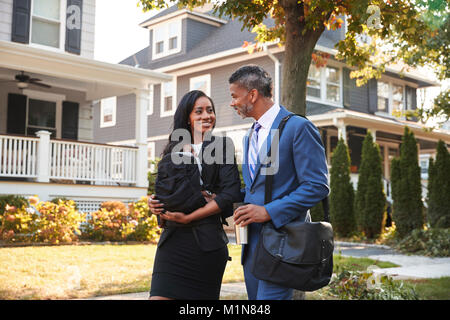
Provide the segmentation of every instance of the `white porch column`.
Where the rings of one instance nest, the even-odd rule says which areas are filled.
[[[341,122],[340,121],[337,125],[338,131],[338,139],[342,138],[347,144],[346,126],[345,123]]]
[[[50,155],[50,138],[51,132],[45,130],[42,130],[35,133],[39,138],[37,153],[37,182],[49,182]]]
[[[149,100],[149,90],[135,90],[136,100],[136,120],[135,124],[136,130],[136,145],[138,148],[138,152],[136,162],[136,187],[148,187],[147,168],[148,164],[147,155],[147,111]]]

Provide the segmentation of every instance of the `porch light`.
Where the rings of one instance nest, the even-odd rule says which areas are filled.
[[[17,85],[19,89],[24,89],[28,87],[28,83],[24,82],[18,82]]]

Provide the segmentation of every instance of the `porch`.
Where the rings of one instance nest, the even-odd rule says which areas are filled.
[[[147,193],[147,113],[150,85],[171,80],[170,76],[164,74],[123,65],[110,64],[64,53],[54,52],[17,43],[0,41],[0,195],[14,194],[25,196],[38,195],[42,201],[58,197],[70,198],[76,201],[80,210],[88,212],[96,209],[101,202],[111,200],[134,201]],[[128,146],[120,146],[96,143],[93,138],[93,125],[92,105],[104,98],[132,94],[136,97],[136,108],[135,143]]]
[[[368,131],[371,132],[375,142],[379,145],[382,164],[383,182],[386,195],[387,201],[392,202],[390,179],[391,162],[393,158],[400,156],[400,147],[405,126],[408,126],[414,134],[417,141],[418,151],[418,159],[421,170],[422,196],[424,200],[427,194],[428,172],[428,160],[435,157],[437,142],[441,139],[450,146],[450,131],[437,129],[432,131],[426,130],[426,127],[420,123],[392,117],[387,115],[382,116],[363,113],[339,108],[322,114],[314,115],[308,117],[320,130],[326,151],[327,161],[330,165],[332,152],[337,145],[340,136],[346,141],[349,148],[351,163],[351,179],[354,187],[356,190],[358,180],[363,141]]]

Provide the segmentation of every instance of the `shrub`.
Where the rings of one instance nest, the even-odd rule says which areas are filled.
[[[78,239],[77,234],[80,234],[79,226],[85,219],[84,215],[78,212],[75,208],[75,203],[71,200],[60,200],[57,204],[50,202],[39,202],[38,197],[30,197],[30,202],[18,207],[7,205],[5,214],[2,218],[3,224],[0,230],[0,235],[2,239],[10,242],[24,241],[22,242],[47,242],[57,244],[61,242],[70,243]]]
[[[392,217],[396,226],[396,231],[401,238],[405,236],[415,229],[422,229],[424,222],[424,211],[423,209],[420,170],[418,162],[417,143],[413,133],[406,126],[405,129],[400,150],[400,158],[393,159],[391,167],[391,178],[393,205]]]
[[[36,205],[36,208],[40,214],[38,218],[35,221],[36,227],[35,240],[45,242],[49,242],[54,244],[63,243],[69,243],[78,240],[78,235],[80,235],[80,224],[86,220],[85,214],[78,212],[74,200],[58,200],[57,204],[53,202],[41,202]]]
[[[359,300],[418,300],[418,296],[412,286],[406,284],[401,281],[394,281],[390,276],[378,276],[378,279],[374,276],[372,272],[344,271],[337,275],[335,279],[330,284],[330,293],[336,295],[339,299],[350,300],[356,299]]]
[[[429,176],[428,183],[428,197],[427,201],[428,205],[428,221],[431,227],[440,228],[450,228],[450,156],[445,143],[440,139],[437,146],[436,160],[430,159],[428,175]]]
[[[94,240],[103,241],[125,241],[127,240],[152,241],[156,239],[160,232],[159,228],[157,225],[156,217],[150,216],[147,201],[147,197],[142,197],[140,200],[127,206],[123,203],[119,201],[111,201],[102,203],[100,210],[93,212],[88,220],[88,225],[86,229],[86,236]]]
[[[373,142],[373,138],[370,132],[368,132],[363,142],[361,161],[357,190],[355,200],[355,211],[356,221],[359,229],[364,232],[365,236],[369,238],[375,238],[381,234],[383,228],[384,216],[386,201],[383,189],[382,179],[381,158],[379,148],[377,144]]]
[[[414,254],[437,257],[450,257],[450,228],[431,228],[426,230],[418,229],[413,230],[412,232],[396,244],[396,248],[401,251]]]
[[[1,223],[0,230],[0,239],[10,242],[25,241],[32,241],[31,235],[35,230],[35,226],[34,221],[38,215],[34,211],[29,209],[26,204],[20,206],[20,207],[12,205],[5,204],[4,213],[0,218]]]
[[[353,185],[350,179],[350,158],[347,146],[341,137],[333,153],[331,162],[330,179],[330,219],[333,226],[333,230],[340,236],[348,236],[355,231],[356,226],[353,207],[354,195]]]
[[[7,195],[5,196],[0,196],[0,227],[2,224],[2,220],[1,218],[4,214],[6,210],[5,208],[7,204],[13,207],[20,208],[28,203],[25,197],[14,195]]]
[[[150,162],[153,166],[154,164],[154,170],[149,170],[148,173],[148,182],[149,182],[147,194],[154,194],[155,192],[154,187],[157,174],[157,167],[160,160],[159,158],[154,159],[156,160],[151,160]]]

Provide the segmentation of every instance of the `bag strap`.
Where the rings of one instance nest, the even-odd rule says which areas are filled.
[[[273,181],[273,176],[275,175],[266,175],[265,182],[265,198],[264,203],[266,204],[272,201]],[[296,115],[304,118],[307,119],[305,116],[297,114],[291,113],[290,114],[284,117],[281,121],[278,128],[279,132],[279,139],[281,139],[281,136],[284,128],[287,122],[291,117]],[[329,222],[329,201],[328,196],[321,200],[323,201],[322,202],[324,215],[324,221]],[[271,151],[272,153],[271,147],[268,152],[269,157],[271,157]]]

